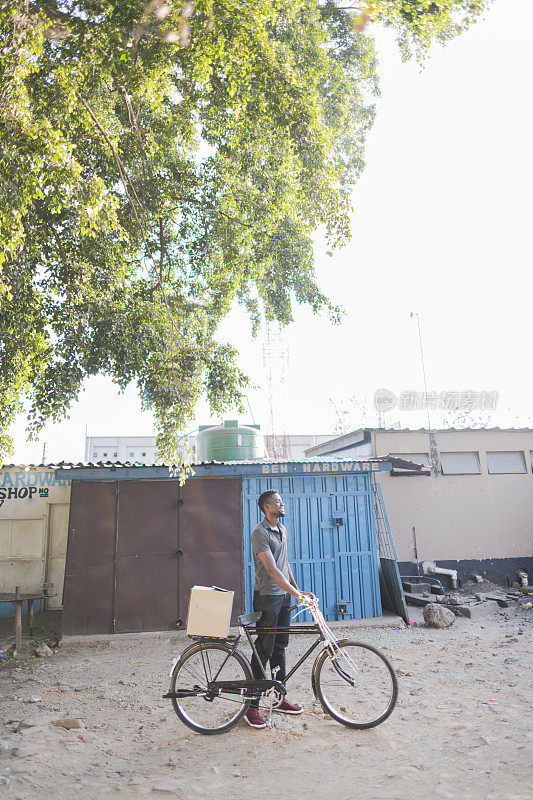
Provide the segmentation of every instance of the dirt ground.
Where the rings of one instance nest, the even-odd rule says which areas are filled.
[[[241,722],[227,734],[205,737],[183,726],[162,694],[168,689],[168,673],[172,660],[190,641],[181,633],[65,644],[48,658],[33,657],[28,646],[17,660],[0,661],[0,795],[4,797],[32,800],[47,798],[99,800],[164,796],[190,800],[213,796],[219,800],[265,797],[318,800],[325,797],[406,800],[459,797],[463,800],[532,800],[531,701],[532,612],[514,608],[497,611],[476,622],[459,617],[450,629],[436,630],[423,626],[382,628],[338,627],[335,632],[372,643],[383,650],[396,668],[400,683],[399,702],[390,719],[377,728],[364,731],[348,730],[314,708],[310,680],[311,658],[292,680],[288,697],[306,706],[302,716],[289,718],[276,715],[274,729],[256,730]],[[66,731],[50,723],[64,716],[83,720],[84,728]],[[305,646],[306,637],[294,637],[289,647],[289,664]]]

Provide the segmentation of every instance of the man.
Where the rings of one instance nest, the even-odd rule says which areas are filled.
[[[285,512],[282,498],[276,490],[268,490],[259,495],[258,504],[265,516],[262,521],[254,530],[251,537],[255,571],[255,581],[253,603],[254,611],[262,611],[262,617],[257,623],[258,634],[255,644],[260,659],[265,668],[270,662],[270,669],[275,672],[275,679],[284,682],[286,673],[285,666],[285,655],[289,634],[260,634],[259,629],[263,627],[287,627],[290,623],[291,596],[301,601],[303,595],[312,595],[298,590],[287,556],[287,531],[280,521],[284,516]],[[253,701],[245,717],[249,725],[255,728],[266,728],[266,722],[258,710],[258,701]],[[289,714],[301,714],[303,709],[298,705],[292,704],[285,699],[274,711]],[[253,655],[252,668],[254,677],[260,679],[264,677],[257,659]]]

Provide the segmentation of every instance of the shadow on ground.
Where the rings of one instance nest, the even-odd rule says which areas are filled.
[[[22,617],[23,633],[23,655],[34,642],[48,642],[52,640],[57,640],[61,637],[62,611],[46,611],[41,613],[35,614],[34,636],[30,636],[26,616]],[[1,616],[0,619],[0,650],[8,649],[14,646],[15,639],[14,624],[14,616],[8,617]]]

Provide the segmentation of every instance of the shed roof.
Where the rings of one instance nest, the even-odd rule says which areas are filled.
[[[415,463],[390,455],[361,458],[337,458],[330,456],[305,459],[283,459],[265,458],[261,459],[191,462],[191,466],[231,465],[276,464],[288,464],[340,462],[401,462],[405,464],[411,464]],[[59,462],[32,464],[2,464],[0,468],[5,469],[15,468],[25,470],[40,468],[53,469],[104,469],[121,468],[164,467],[175,466],[160,462],[154,463],[121,461],[93,462]]]
[[[375,432],[391,434],[422,433],[480,433],[489,432],[512,433],[533,433],[533,428],[524,427],[520,428],[483,427],[477,428],[454,428],[456,427],[430,429],[422,427],[414,429],[404,428],[363,427],[337,436],[329,440],[308,448],[304,451],[309,458],[319,457],[318,453],[322,449],[326,449],[332,445],[345,443],[346,448],[355,444],[362,444],[369,440],[369,437],[364,435]]]

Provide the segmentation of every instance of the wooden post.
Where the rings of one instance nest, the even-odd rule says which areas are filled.
[[[34,600],[28,600],[27,618],[30,634],[32,637],[34,634]]]
[[[20,652],[22,648],[22,602],[20,599],[20,586],[16,586],[15,591],[15,599],[14,603],[15,607],[15,648],[17,652]]]

